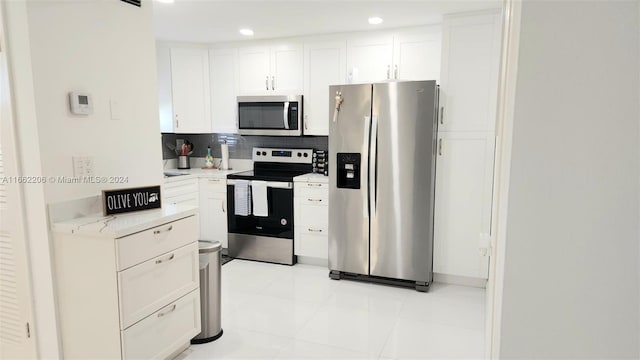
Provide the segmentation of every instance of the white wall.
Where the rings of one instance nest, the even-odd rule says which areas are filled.
[[[15,111],[17,122],[22,174],[26,176],[72,176],[72,155],[94,156],[96,175],[120,175],[129,177],[129,184],[100,185],[54,184],[24,186],[35,317],[35,331],[40,359],[60,358],[57,333],[50,248],[44,204],[80,197],[94,195],[102,188],[160,184],[162,175],[154,44],[151,1],[144,1],[141,9],[119,1],[47,1],[29,0],[4,2],[8,40]],[[67,91],[90,91],[94,99],[94,114],[86,118],[72,116],[68,110]],[[122,116],[120,120],[110,120],[109,99],[120,101]]]
[[[500,356],[504,358],[640,358],[638,339],[639,299],[638,263],[639,175],[639,34],[638,1],[600,2],[578,2],[524,1],[522,7],[522,16],[509,192]]]
[[[73,176],[72,156],[93,156],[96,176],[129,176],[129,182],[125,184],[47,184],[45,188],[46,199],[49,203],[93,195],[106,188],[128,187],[160,184],[162,175],[155,47],[152,20],[152,1],[144,1],[141,8],[118,1],[32,1],[28,2],[29,23],[40,145],[43,156],[43,175],[48,176]],[[94,114],[86,117],[69,114],[67,93],[71,91],[86,91],[92,93],[94,104]],[[119,103],[122,115],[119,120],[111,120],[110,103],[113,99]]]

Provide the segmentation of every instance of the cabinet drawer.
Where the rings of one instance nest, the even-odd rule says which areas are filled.
[[[205,192],[226,193],[226,179],[208,178],[200,179],[200,191]]]
[[[198,287],[199,277],[198,246],[196,241],[185,246],[125,270],[118,273],[119,299],[121,323],[121,328],[125,329],[155,311]]]
[[[172,182],[163,184],[162,189],[162,193],[165,198],[180,195],[198,192],[198,179],[190,179],[188,180]]]
[[[131,235],[116,239],[117,262],[118,270],[123,270],[134,265],[168,252],[172,250],[198,240],[198,234],[199,230],[198,219],[195,215],[156,227]]]
[[[294,198],[295,216],[295,226],[298,227],[298,225],[305,226],[310,225],[308,226],[320,227],[324,228],[328,227],[328,207],[323,205],[309,205],[307,199]]]
[[[328,191],[329,187],[328,184],[320,183],[295,183],[294,196],[297,197],[307,197],[328,199],[329,195]]]
[[[199,290],[197,289],[159,310],[127,329],[121,332],[123,359],[165,359],[182,346],[189,343],[190,339],[200,332],[200,313]]]
[[[323,232],[324,235],[317,235],[317,233],[312,234],[299,232],[296,232],[295,245],[295,253],[296,255],[313,257],[317,258],[328,259],[328,237],[326,236],[326,232]]]
[[[197,207],[199,206],[198,195],[197,191],[196,193],[192,193],[174,196],[169,197],[165,197],[163,201],[164,204],[187,205]]]

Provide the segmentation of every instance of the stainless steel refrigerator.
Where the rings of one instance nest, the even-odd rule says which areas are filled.
[[[330,277],[334,279],[349,278],[411,286],[420,291],[427,291],[432,281],[433,241],[433,221],[438,105],[438,87],[435,81],[408,81],[368,84],[338,85],[330,87],[329,165],[329,261]]]

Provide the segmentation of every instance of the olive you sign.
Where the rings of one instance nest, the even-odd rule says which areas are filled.
[[[103,204],[103,214],[106,215],[120,214],[145,210],[161,208],[160,191],[160,186],[150,186],[146,187],[132,188],[112,190],[105,190],[102,192]]]

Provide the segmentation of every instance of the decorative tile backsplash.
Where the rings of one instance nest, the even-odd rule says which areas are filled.
[[[184,134],[162,133],[161,140],[161,144],[163,155],[163,159],[170,159],[177,158],[176,152],[170,149],[171,145],[175,146],[177,139],[184,139],[194,144],[192,157],[202,157],[206,156],[207,150],[207,146],[211,146],[213,158],[221,158],[221,152],[220,145],[226,140],[229,147],[229,157],[236,159],[252,159],[252,148],[257,147],[290,148],[310,148],[318,150],[328,150],[328,137],[324,136],[285,137],[277,136],[243,136],[236,134]]]

